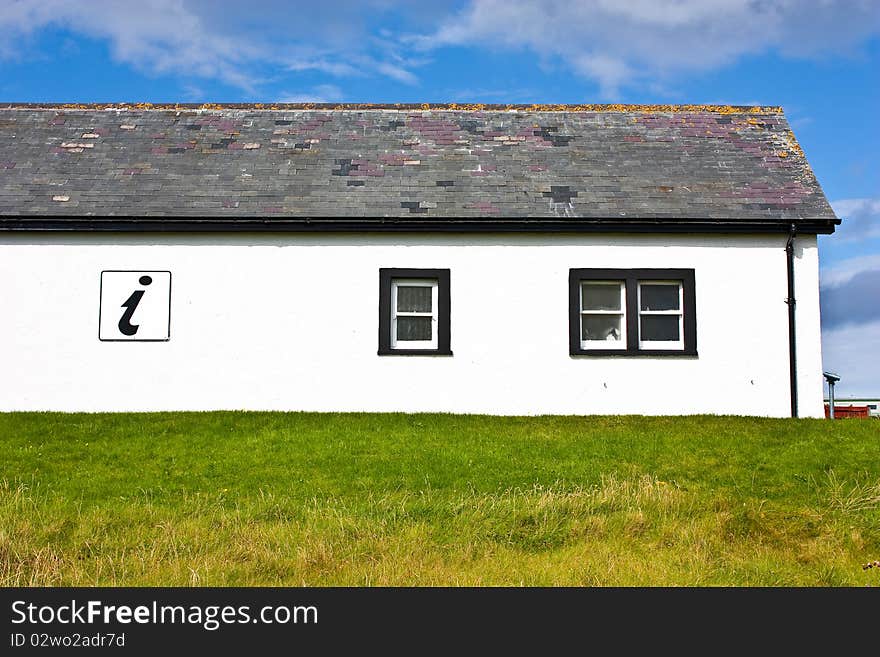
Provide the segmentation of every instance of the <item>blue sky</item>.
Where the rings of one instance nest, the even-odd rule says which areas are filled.
[[[820,238],[824,367],[842,374],[838,394],[880,396],[880,110],[880,0],[531,0],[402,1],[372,0],[326,2],[183,0],[0,0],[0,102],[363,102],[716,103],[782,105],[832,205],[845,222],[836,235]]]

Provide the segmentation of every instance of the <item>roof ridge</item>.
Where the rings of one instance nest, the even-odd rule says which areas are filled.
[[[747,113],[752,114],[783,114],[782,106],[719,105],[709,104],[539,104],[433,103],[399,103],[395,104],[373,103],[155,103],[0,103],[0,109],[57,110],[243,110],[288,111],[303,110],[344,111],[382,110],[405,111],[474,111],[565,112],[697,112],[721,114]]]

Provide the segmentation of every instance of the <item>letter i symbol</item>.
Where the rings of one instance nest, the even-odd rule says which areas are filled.
[[[126,309],[119,321],[118,326],[121,333],[127,336],[132,336],[136,334],[140,325],[133,325],[130,321],[145,292],[144,290],[135,290],[121,306]],[[140,285],[147,286],[152,283],[152,277],[145,275],[139,278]]]

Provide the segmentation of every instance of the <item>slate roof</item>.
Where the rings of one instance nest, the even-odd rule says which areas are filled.
[[[253,221],[280,226],[308,221],[379,219],[429,226],[466,221],[532,220],[561,226],[651,224],[796,224],[829,233],[838,222],[780,108],[712,106],[313,106],[42,106],[0,105],[0,228],[57,225],[96,226],[103,218],[150,219],[152,226]]]

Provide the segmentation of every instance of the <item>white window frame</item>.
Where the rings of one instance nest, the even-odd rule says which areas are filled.
[[[625,351],[627,347],[626,280],[603,280],[581,279],[578,284],[580,331],[580,345],[583,350],[597,349],[608,350],[620,350]],[[583,323],[585,315],[613,315],[621,317],[621,336],[619,340],[612,341],[608,340],[583,340]],[[583,288],[584,284],[597,285],[618,286],[620,291],[620,310],[584,310]]]
[[[391,282],[391,318],[390,345],[391,349],[417,349],[434,350],[438,349],[438,297],[439,281],[435,279],[393,278]],[[409,287],[431,287],[431,312],[397,312],[398,286]],[[397,317],[431,317],[431,340],[405,340],[397,338]]]
[[[669,350],[684,350],[684,286],[682,280],[638,280],[637,284],[638,336],[638,349]],[[679,316],[679,341],[654,341],[641,339],[641,316],[653,316]],[[678,289],[678,310],[667,310],[651,311],[641,310],[641,292],[644,285],[676,285]]]

